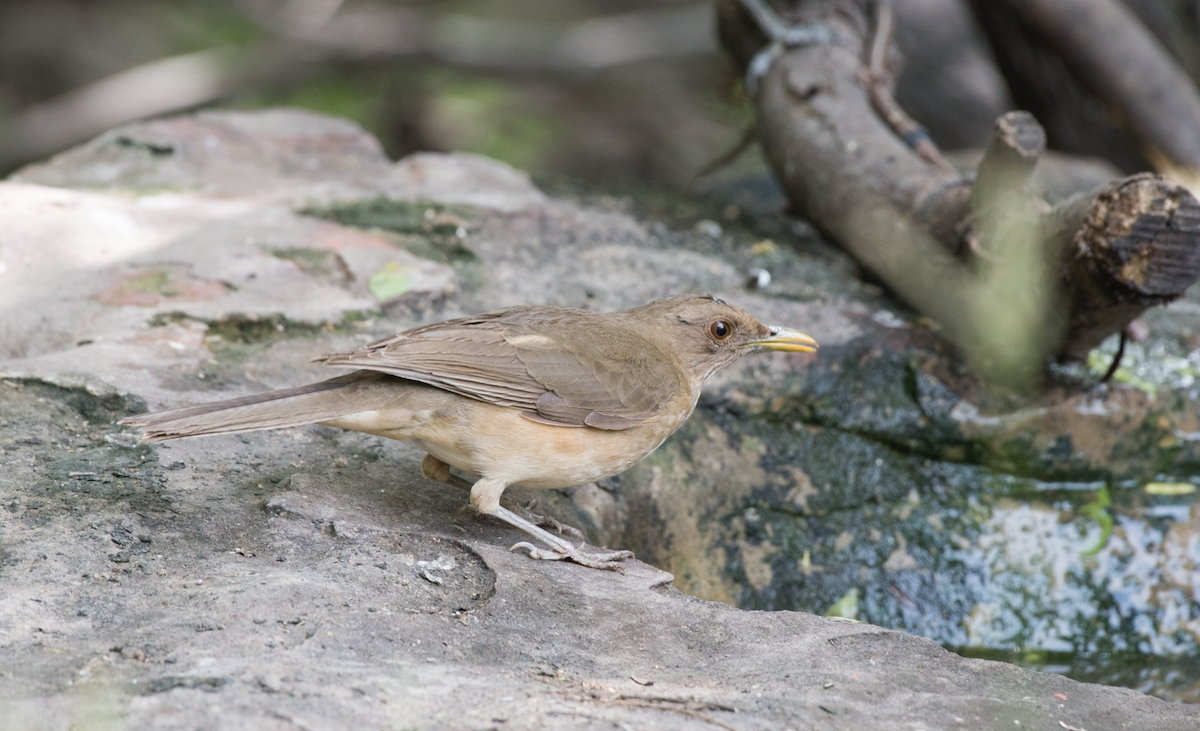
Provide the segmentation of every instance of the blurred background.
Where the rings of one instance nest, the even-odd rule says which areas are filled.
[[[58,0],[8,0],[0,5],[0,174],[53,154],[125,121],[197,108],[290,105],[351,117],[377,136],[394,158],[422,149],[472,151],[498,158],[532,173],[539,182],[571,180],[605,186],[685,186],[704,165],[735,145],[752,121],[750,102],[715,41],[712,3],[689,0]],[[906,0],[896,3],[897,43],[906,60],[896,97],[945,150],[983,146],[997,115],[1016,106],[1032,110],[1049,132],[1051,148],[1104,158],[1126,172],[1148,168],[1138,151],[1120,139],[1119,124],[1100,101],[1074,88],[1062,68],[1043,63],[1024,76],[1004,62],[1009,82],[1000,74],[968,0]],[[1200,4],[1194,0],[1123,0],[1195,80],[1200,69]],[[757,152],[739,157],[733,175],[764,171]],[[987,3],[975,10],[987,22]]]
[[[605,186],[685,186],[707,162],[734,146],[753,119],[748,98],[716,44],[711,3],[686,0],[182,0],[8,0],[0,6],[0,174],[48,156],[131,119],[211,106],[246,108],[289,105],[351,117],[377,136],[394,158],[425,149],[470,151],[492,156],[533,173],[538,182],[571,180]],[[1145,166],[1139,155],[1093,133],[1080,139],[1079,129],[1109,126],[1104,106],[1081,96],[1065,107],[1076,118],[1057,124],[1050,109],[1037,110],[1036,88],[1007,88],[966,0],[906,0],[897,4],[897,42],[906,60],[896,97],[946,150],[982,146],[997,115],[1017,105],[1032,109],[1049,129],[1051,148],[1105,157],[1127,173]],[[1197,32],[1200,4],[1192,0],[1124,0],[1195,79],[1200,65]],[[733,174],[764,170],[757,153],[739,157]],[[1052,84],[1056,69],[1038,69],[1034,86]]]
[[[528,171],[544,186],[569,181],[602,187],[685,186],[705,164],[734,146],[752,121],[751,104],[715,41],[712,4],[685,0],[458,0],[443,2],[384,0],[10,0],[0,5],[0,174],[48,156],[131,119],[214,106],[244,108],[289,105],[350,117],[377,136],[394,159],[424,149],[480,152]],[[896,5],[900,18],[897,40],[909,60],[898,97],[949,149],[983,144],[996,116],[1011,106],[1009,95],[962,0],[907,0]],[[756,150],[724,172],[724,178],[761,174],[765,169]]]

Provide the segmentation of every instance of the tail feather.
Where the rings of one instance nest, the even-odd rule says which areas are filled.
[[[349,375],[302,386],[282,389],[234,399],[125,418],[119,423],[144,428],[142,440],[146,442],[158,442],[186,437],[227,433],[237,433],[295,426],[330,420],[347,414],[349,404],[346,398],[330,398],[330,391],[345,390],[349,387],[378,380],[379,375],[360,371]]]

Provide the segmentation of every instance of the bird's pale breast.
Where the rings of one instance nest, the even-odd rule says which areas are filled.
[[[429,420],[424,427],[415,430],[414,442],[437,458],[463,471],[484,477],[501,478],[507,483],[536,488],[560,488],[573,486],[614,475],[636,463],[656,448],[685,421],[691,410],[649,420],[634,428],[618,431],[552,426],[526,419],[516,410],[479,402],[464,404],[456,420]]]

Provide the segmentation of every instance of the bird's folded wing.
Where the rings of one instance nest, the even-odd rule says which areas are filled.
[[[482,401],[522,409],[539,422],[565,426],[587,426],[617,430],[631,428],[656,413],[669,400],[678,379],[661,373],[649,373],[651,388],[643,378],[633,379],[626,364],[583,344],[568,345],[562,337],[536,332],[522,324],[506,322],[493,315],[450,321],[408,331],[351,352],[331,355],[320,359],[328,365],[354,367],[386,373],[427,384]]]

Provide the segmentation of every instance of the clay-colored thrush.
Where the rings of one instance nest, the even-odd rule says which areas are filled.
[[[463,482],[449,473],[451,466],[480,477],[469,489],[474,509],[502,519],[545,542],[550,550],[519,542],[535,559],[570,559],[589,567],[616,568],[631,552],[584,553],[564,538],[554,535],[500,505],[501,492],[513,483],[534,488],[564,488],[615,475],[647,456],[690,417],[705,382],[715,371],[750,353],[766,350],[812,352],[818,347],[811,337],[790,329],[766,326],[747,313],[710,296],[683,295],[658,300],[637,308],[605,314],[552,306],[526,306],[414,328],[354,351],[318,358],[327,365],[360,368],[351,374],[312,384],[225,401],[127,418],[122,423],[145,428],[144,440],[154,442],[199,435],[242,432],[317,423],[413,442],[428,453],[420,467],[427,478]]]

